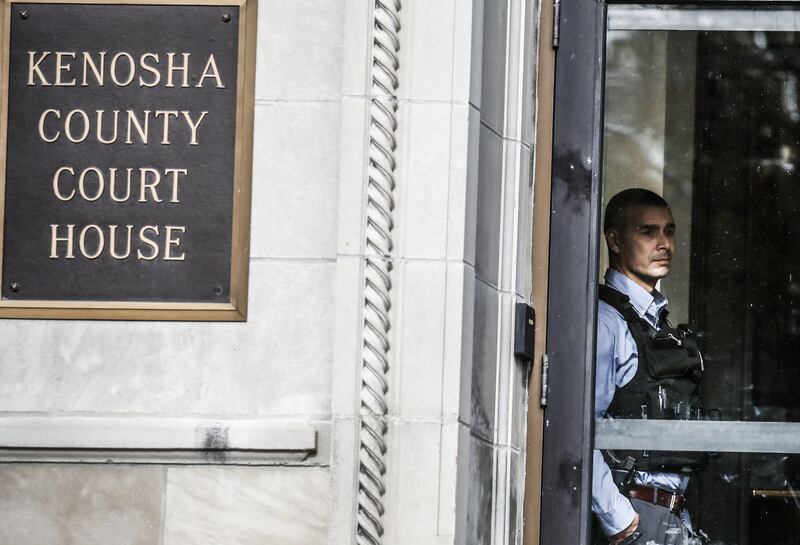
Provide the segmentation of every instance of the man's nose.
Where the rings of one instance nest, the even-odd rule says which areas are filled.
[[[672,247],[672,239],[668,236],[666,232],[662,231],[661,230],[657,242],[659,248],[668,248]]]

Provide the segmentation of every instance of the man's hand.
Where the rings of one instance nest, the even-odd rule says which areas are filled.
[[[639,523],[640,518],[638,513],[635,513],[632,521],[630,525],[626,528],[620,532],[608,537],[610,545],[616,545],[620,543],[629,537],[637,530]]]

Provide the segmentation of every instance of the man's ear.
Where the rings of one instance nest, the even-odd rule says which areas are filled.
[[[610,229],[604,233],[604,234],[608,248],[610,253],[615,254],[620,254],[620,249],[619,232],[615,229]]]

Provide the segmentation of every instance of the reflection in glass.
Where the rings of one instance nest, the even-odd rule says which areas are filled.
[[[660,282],[660,289],[668,298],[672,324],[687,322],[703,334],[705,373],[703,388],[706,408],[719,408],[724,420],[779,421],[800,422],[800,102],[800,33],[753,31],[682,31],[612,30],[608,31],[603,182],[605,200],[627,187],[645,187],[663,195],[670,204],[677,226],[676,252],[671,275]],[[689,503],[695,526],[704,529],[715,543],[729,545],[800,545],[800,454],[726,454],[718,457],[689,487]]]

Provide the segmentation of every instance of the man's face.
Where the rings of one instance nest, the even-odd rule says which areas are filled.
[[[612,229],[605,234],[609,248],[611,266],[627,276],[650,291],[654,290],[657,281],[669,274],[674,251],[674,238],[675,224],[670,210],[666,208],[645,206],[633,208],[628,212],[626,226],[620,231]]]

